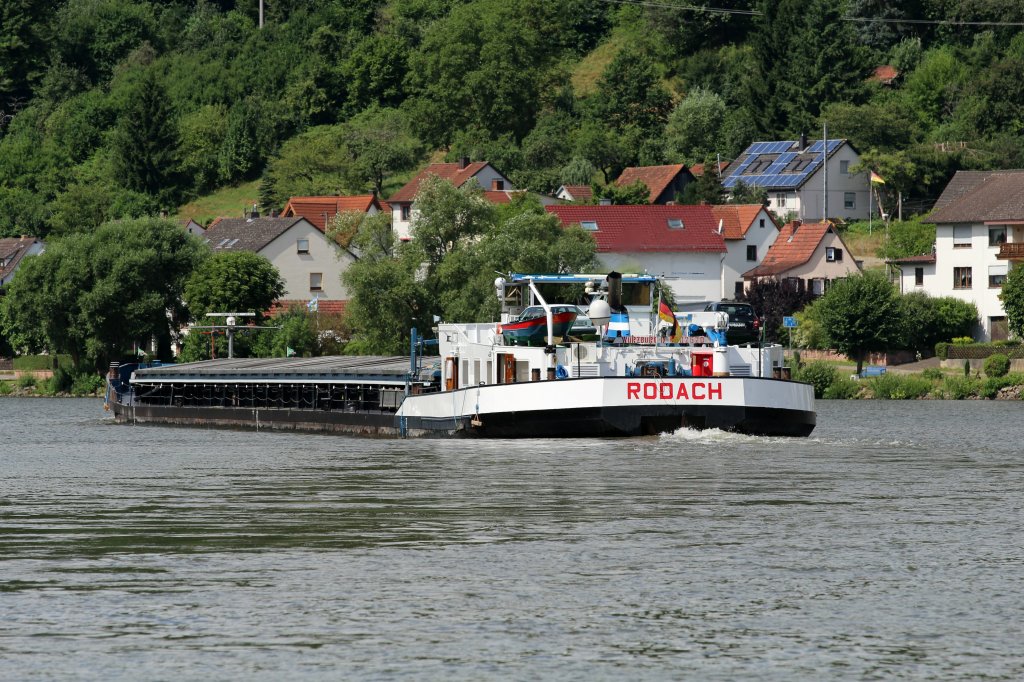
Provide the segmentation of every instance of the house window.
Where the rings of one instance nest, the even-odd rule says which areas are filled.
[[[953,289],[968,289],[972,288],[972,267],[954,267],[954,278]]]
[[[309,239],[298,239],[296,243],[297,247],[297,254],[309,254]]]
[[[856,208],[856,192],[844,192],[844,209],[852,210]]]
[[[598,225],[596,221],[581,221],[580,225],[583,230],[590,231],[598,231]]]
[[[777,193],[775,198],[776,202],[776,206],[779,208],[785,208],[787,205],[787,195],[784,193]]]
[[[759,226],[760,228],[764,228],[765,226],[765,220],[766,219],[763,218],[759,219]]]
[[[310,273],[310,291],[322,291],[322,281],[323,277],[322,273]]]
[[[988,269],[989,285],[990,288],[1002,288],[1002,287],[1006,280],[1008,271],[1008,265],[1004,263],[1004,264],[991,265]]]
[[[967,225],[957,225],[953,227],[953,248],[971,248],[971,226]]]
[[[734,287],[734,298],[738,299],[742,297],[744,293],[744,281],[736,281]]]
[[[843,251],[841,248],[831,247],[826,247],[826,261],[831,262],[841,262],[843,259]]]
[[[840,160],[840,173],[844,175],[849,175],[849,160]]]
[[[811,286],[810,284],[811,293],[815,296],[820,296],[824,295],[825,291],[825,280],[821,278],[816,278],[811,280]]]
[[[1005,225],[1003,226],[989,227],[989,246],[998,246],[1006,242],[1007,234],[1007,229]]]
[[[915,286],[924,286],[924,267],[916,267],[914,272],[915,282]]]
[[[504,184],[503,180],[497,180],[497,179],[493,181],[493,189],[497,191],[504,191]]]
[[[746,250],[746,257],[748,261],[757,261],[757,245],[747,245]]]
[[[400,206],[401,220],[404,221],[409,221],[411,212],[411,204],[404,204]]]
[[[669,229],[684,229],[684,224],[682,219],[671,218],[667,221]]]

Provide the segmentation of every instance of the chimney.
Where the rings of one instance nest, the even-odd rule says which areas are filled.
[[[799,149],[801,152],[806,149],[808,145],[808,141],[806,133],[801,133],[799,141]]]
[[[463,170],[467,168],[470,162],[469,157],[464,156],[459,158],[459,170]]]

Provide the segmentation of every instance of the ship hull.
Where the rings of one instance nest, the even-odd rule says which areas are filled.
[[[453,391],[407,396],[395,412],[261,407],[238,407],[111,404],[115,419],[122,422],[340,433],[382,437],[562,438],[642,436],[674,431],[680,428],[713,429],[768,436],[808,436],[815,427],[812,389],[807,384],[769,379],[729,377],[650,379],[612,377],[575,379],[481,386]]]

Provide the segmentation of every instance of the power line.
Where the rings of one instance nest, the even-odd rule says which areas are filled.
[[[1015,27],[1024,27],[1024,22],[990,21],[972,21],[945,19],[920,19],[869,17],[842,17],[843,21],[862,23],[878,23],[946,26]],[[668,2],[657,2],[650,0],[596,0],[608,4],[632,5],[646,7],[713,14],[748,16],[762,16],[762,12],[755,10],[747,10],[684,5]]]

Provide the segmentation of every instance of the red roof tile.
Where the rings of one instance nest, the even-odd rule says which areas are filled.
[[[650,191],[649,201],[653,203],[658,198],[680,173],[686,170],[686,166],[682,164],[675,165],[636,167],[626,168],[615,182],[616,186],[625,186],[633,184],[638,181],[642,181]]]
[[[699,177],[703,175],[704,171],[704,164],[701,163],[690,165],[689,169],[692,175]],[[719,171],[724,178],[725,171],[731,162],[727,160],[718,162]]]
[[[899,75],[899,71],[894,67],[890,65],[882,65],[875,69],[870,80],[878,81],[884,84],[892,83]]]
[[[572,201],[590,201],[593,197],[593,188],[589,185],[564,185],[563,187],[572,197]]]
[[[326,230],[326,221],[341,212],[352,211],[367,212],[375,204],[380,211],[384,210],[379,201],[373,194],[352,196],[316,196],[292,197],[285,206],[282,217],[300,216],[305,218],[322,232]]]
[[[389,203],[412,203],[423,180],[430,175],[434,175],[442,179],[446,179],[459,188],[487,166],[488,162],[473,162],[462,168],[461,163],[435,163],[427,166],[409,182],[388,199]]]
[[[743,239],[757,217],[763,209],[762,205],[754,204],[752,205],[712,205],[711,209],[717,225],[717,221],[721,220],[723,228],[722,234],[725,239]],[[768,218],[777,230],[777,225],[769,213]]]
[[[725,252],[726,248],[722,236],[717,233],[717,224],[709,206],[651,205],[636,206],[630,205],[552,205],[544,207],[546,211],[557,216],[564,227],[590,220],[597,223],[597,231],[590,232],[597,242],[599,252]],[[668,219],[683,220],[683,228],[669,228]]]
[[[807,262],[811,257],[826,233],[833,229],[831,223],[825,222],[801,224],[797,222],[791,222],[783,226],[776,240],[768,250],[761,264],[744,275],[745,277],[777,275]]]

